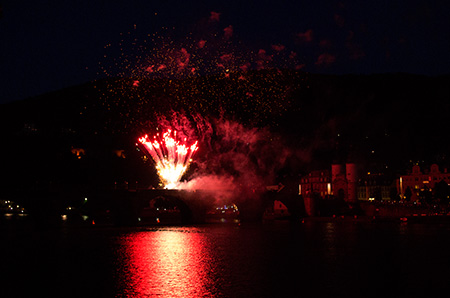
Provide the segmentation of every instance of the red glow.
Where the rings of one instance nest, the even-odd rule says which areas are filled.
[[[123,239],[123,245],[124,249],[121,256],[124,260],[123,268],[128,279],[125,294],[129,297],[204,297],[208,290],[210,281],[208,269],[209,257],[204,241],[202,233],[185,233],[181,231],[164,230],[134,233]]]
[[[204,47],[206,43],[206,41],[204,40],[200,40],[198,43],[198,47],[200,48],[204,48]]]
[[[220,13],[215,12],[211,11],[210,16],[210,20],[213,21],[219,21],[220,19]]]
[[[233,27],[234,26],[230,25],[224,29],[224,35],[225,39],[230,39],[233,35]]]
[[[336,56],[331,54],[325,53],[320,55],[319,56],[315,64],[319,66],[327,66],[334,63],[336,60]]]
[[[273,45],[271,46],[274,51],[279,52],[283,51],[285,48],[285,46],[281,44],[276,44],[278,45]]]
[[[313,38],[313,31],[310,29],[303,33],[298,33],[297,35],[298,39],[302,42],[311,42]]]
[[[188,64],[190,59],[190,55],[185,48],[182,48],[180,51],[181,58],[180,56],[177,60],[178,67],[178,71],[180,71],[184,69]]]

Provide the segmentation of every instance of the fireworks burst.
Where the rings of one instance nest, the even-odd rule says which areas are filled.
[[[186,144],[187,140],[185,137],[182,141],[177,139],[177,132],[169,129],[160,137],[158,133],[151,141],[147,135],[138,139],[140,143],[142,143],[154,161],[159,176],[166,189],[172,189],[176,188],[179,182],[192,160],[192,156],[197,149],[197,141],[190,146]]]
[[[266,49],[248,47],[234,35],[234,26],[221,25],[215,12],[212,18],[193,32],[164,29],[149,35],[135,29],[127,33],[121,34],[119,45],[107,44],[105,48],[104,60],[99,63],[99,75],[109,77],[105,86],[99,85],[100,97],[108,115],[113,115],[105,122],[105,129],[126,133],[134,128],[144,126],[154,112],[161,113],[172,109],[185,111],[191,114],[200,113],[204,115],[223,116],[256,125],[276,124],[277,119],[291,108],[291,96],[303,83],[304,75],[296,70],[301,63],[295,53],[287,49],[284,45],[278,44]],[[117,115],[126,122],[116,121]]]

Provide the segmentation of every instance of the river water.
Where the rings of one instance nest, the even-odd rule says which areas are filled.
[[[303,223],[275,222],[264,224],[225,224],[193,226],[133,228],[87,227],[40,230],[25,228],[0,229],[1,234],[0,251],[1,256],[0,297],[439,297],[448,295],[450,288],[450,226],[438,224],[349,222],[312,222]]]

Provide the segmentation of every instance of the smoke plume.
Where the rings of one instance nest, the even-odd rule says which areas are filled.
[[[216,198],[222,202],[254,197],[264,191],[266,186],[274,183],[277,171],[285,165],[287,159],[291,154],[290,150],[286,149],[281,140],[265,128],[248,127],[238,122],[222,118],[216,119],[207,119],[198,114],[187,116],[181,113],[174,112],[170,117],[159,117],[159,126],[165,128],[169,126],[190,140],[199,140],[199,150],[193,158],[192,169],[186,180],[180,183],[177,188],[189,190],[201,190],[213,193]]]
[[[217,199],[228,201],[239,198],[248,198],[256,196],[265,190],[265,186],[274,183],[276,173],[284,164],[290,152],[282,146],[281,142],[270,133],[268,129],[261,128],[247,127],[242,124],[232,120],[218,119],[207,121],[202,118],[201,125],[196,127],[207,128],[202,130],[204,134],[202,140],[203,150],[200,149],[202,156],[197,156],[196,169],[188,181],[180,184],[179,188],[193,190],[204,190],[213,192]]]

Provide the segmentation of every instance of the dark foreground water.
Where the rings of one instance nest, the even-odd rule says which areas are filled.
[[[215,225],[180,227],[132,228],[65,228],[58,230],[14,229],[1,229],[0,250],[0,297],[448,297],[450,286],[450,226],[437,224],[328,222],[307,222],[302,224],[278,223],[265,224]]]

